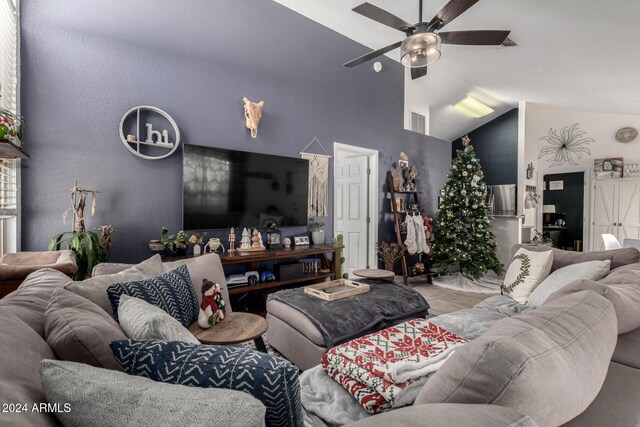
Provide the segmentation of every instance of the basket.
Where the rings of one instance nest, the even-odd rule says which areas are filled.
[[[624,177],[640,177],[640,164],[632,164],[628,163],[624,165]]]

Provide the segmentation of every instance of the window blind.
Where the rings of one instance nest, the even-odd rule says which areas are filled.
[[[17,214],[17,191],[16,160],[2,159],[0,161],[0,219],[6,219],[15,217]]]
[[[16,8],[14,0],[0,0],[0,107],[17,114],[17,101],[18,97],[17,88],[17,53],[18,49],[17,44],[17,19]]]

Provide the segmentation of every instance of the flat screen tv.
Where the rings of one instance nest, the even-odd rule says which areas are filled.
[[[307,224],[308,188],[309,160],[185,144],[183,148],[183,229],[188,230],[215,229],[233,227],[266,227],[275,222],[279,226],[299,226]]]

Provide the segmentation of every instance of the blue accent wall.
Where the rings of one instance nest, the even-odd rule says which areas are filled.
[[[507,112],[469,133],[473,147],[484,171],[486,183],[490,185],[517,184],[518,136],[518,109],[516,108]],[[456,156],[456,150],[462,149],[462,141],[459,139],[452,142],[452,157]]]
[[[85,2],[78,0],[45,1],[22,0],[22,100],[22,111],[28,121],[24,147],[32,158],[22,163],[22,250],[44,250],[53,234],[71,229],[70,219],[63,223],[62,214],[70,207],[69,190],[76,179],[81,187],[100,190],[95,217],[86,217],[89,228],[108,223],[114,226],[112,261],[135,262],[149,256],[147,241],[159,237],[162,225],[173,231],[181,229],[182,168],[181,149],[167,159],[150,161],[133,156],[120,141],[117,127],[124,112],[136,105],[155,105],[171,114],[180,127],[183,142],[201,145],[297,157],[299,151],[316,135],[329,151],[334,141],[380,150],[380,186],[385,186],[384,175],[404,150],[419,170],[427,208],[433,213],[438,193],[450,166],[451,143],[403,130],[403,68],[396,62],[382,56],[383,71],[375,74],[370,64],[347,70],[341,64],[369,49],[270,0],[167,1],[159,0]],[[242,97],[266,101],[257,139],[251,139],[244,120]],[[380,239],[392,238],[392,217],[387,213],[389,206],[381,187],[380,200]],[[305,231],[305,228],[282,230],[285,236]],[[331,219],[326,233],[331,236]],[[210,235],[226,236],[221,231]]]

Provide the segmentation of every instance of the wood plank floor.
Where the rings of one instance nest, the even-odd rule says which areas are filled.
[[[434,316],[472,307],[493,294],[464,292],[452,290],[428,284],[428,283],[413,278],[408,285],[423,295],[431,307],[429,313]]]

